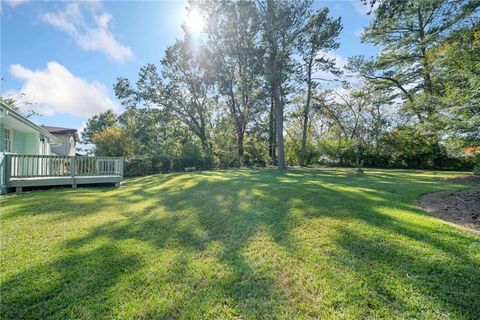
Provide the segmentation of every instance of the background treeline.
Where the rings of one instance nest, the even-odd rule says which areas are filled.
[[[362,3],[372,9],[373,20],[364,32],[361,40],[379,47],[378,56],[370,58],[362,56],[350,57],[346,66],[339,67],[331,54],[339,47],[338,37],[342,30],[341,18],[330,17],[328,8],[312,10],[312,1],[212,1],[191,2],[188,11],[203,15],[205,22],[204,33],[197,34],[184,25],[184,36],[166,49],[163,59],[157,64],[148,64],[141,68],[135,82],[121,77],[114,86],[116,95],[124,110],[120,115],[109,111],[90,118],[83,133],[84,143],[95,145],[95,154],[127,157],[127,175],[140,175],[182,169],[189,166],[201,168],[275,165],[282,170],[288,165],[329,165],[410,168],[470,169],[480,160],[480,45],[479,1],[423,0],[367,0]]]

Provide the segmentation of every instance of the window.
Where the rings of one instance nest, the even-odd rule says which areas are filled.
[[[9,152],[11,152],[11,130],[7,129],[4,129],[4,151]]]

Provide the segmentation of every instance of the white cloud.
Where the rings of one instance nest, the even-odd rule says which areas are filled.
[[[323,58],[334,61],[337,68],[343,71],[346,64],[347,64],[347,60],[343,57],[336,53],[332,52],[324,52],[320,51],[317,55],[317,59],[319,58]],[[313,77],[315,78],[319,78],[319,80],[333,80],[337,78],[339,78],[330,72],[322,70],[317,70],[319,71],[314,72]]]
[[[102,28],[108,28],[108,25],[111,20],[112,20],[112,16],[108,13],[104,13],[98,16],[95,16],[95,20],[98,26],[99,26]]]
[[[9,0],[5,1],[7,2],[9,6],[14,7],[27,2],[29,0]]]
[[[325,52],[321,51],[317,54],[317,58],[322,57],[326,59],[333,60],[336,66],[342,73],[341,75],[337,76],[330,72],[329,71],[319,70],[313,73],[312,77],[317,81],[324,82],[324,84],[330,83],[334,87],[338,86],[341,83],[337,81],[346,81],[351,83],[355,83],[360,81],[360,76],[357,74],[350,71],[345,68],[348,62],[348,60],[342,56],[334,52]]]
[[[331,100],[337,103],[344,103],[344,99],[348,97],[350,92],[348,92],[350,91],[342,86],[337,86],[339,87],[334,88],[332,92],[334,94],[330,95]]]
[[[72,74],[68,69],[56,62],[48,62],[46,70],[30,70],[18,64],[10,65],[10,74],[24,82],[21,90],[5,92],[5,96],[14,98],[18,103],[20,108],[33,110],[43,115],[50,116],[57,113],[65,113],[80,116],[90,116],[104,111],[110,108],[116,109],[116,105],[108,96],[107,91],[104,85],[98,82],[89,82]]]
[[[103,11],[99,3],[91,2],[76,2],[67,4],[66,9],[56,12],[48,12],[42,15],[42,20],[47,23],[69,34],[72,39],[85,51],[99,51],[103,53],[111,59],[121,63],[134,58],[134,54],[130,48],[119,43],[108,27],[113,17],[108,13]]]

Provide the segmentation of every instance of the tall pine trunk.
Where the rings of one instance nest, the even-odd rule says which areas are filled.
[[[274,103],[273,98],[273,94],[271,97],[271,104],[269,116],[269,156],[271,157],[272,165],[276,165],[277,164],[276,155],[276,145],[275,124]]]
[[[284,148],[283,127],[283,107],[280,100],[280,84],[276,78],[273,82],[273,96],[274,100],[275,120],[276,134],[277,142],[278,164],[278,170],[285,170],[286,168]],[[276,63],[273,64],[276,65]]]
[[[311,79],[311,73],[313,61],[313,58],[310,58],[307,73],[308,71],[307,80],[307,95],[306,102],[304,110],[303,125],[302,140],[300,158],[300,166],[304,167],[305,157],[306,147],[308,127],[309,116],[310,108],[311,90],[312,86]]]
[[[267,4],[269,32],[270,60],[270,72],[272,87],[272,92],[275,115],[275,122],[277,146],[278,166],[278,170],[285,170],[286,168],[284,148],[283,129],[283,107],[280,98],[280,86],[281,70],[279,70],[278,60],[279,58],[276,27],[274,26],[276,17],[275,6],[275,0],[270,0]]]

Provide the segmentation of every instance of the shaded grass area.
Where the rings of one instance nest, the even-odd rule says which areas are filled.
[[[5,197],[1,202],[2,259],[1,272],[1,318],[30,319],[98,318],[140,319],[222,319],[363,318],[476,319],[480,313],[480,237],[457,229],[424,213],[411,203],[421,193],[457,189],[463,186],[441,183],[438,178],[453,177],[460,173],[389,170],[368,171],[365,176],[350,176],[343,169],[316,169],[312,170],[292,170],[284,173],[268,170],[238,170],[159,175],[127,180],[120,188],[59,189]]]

